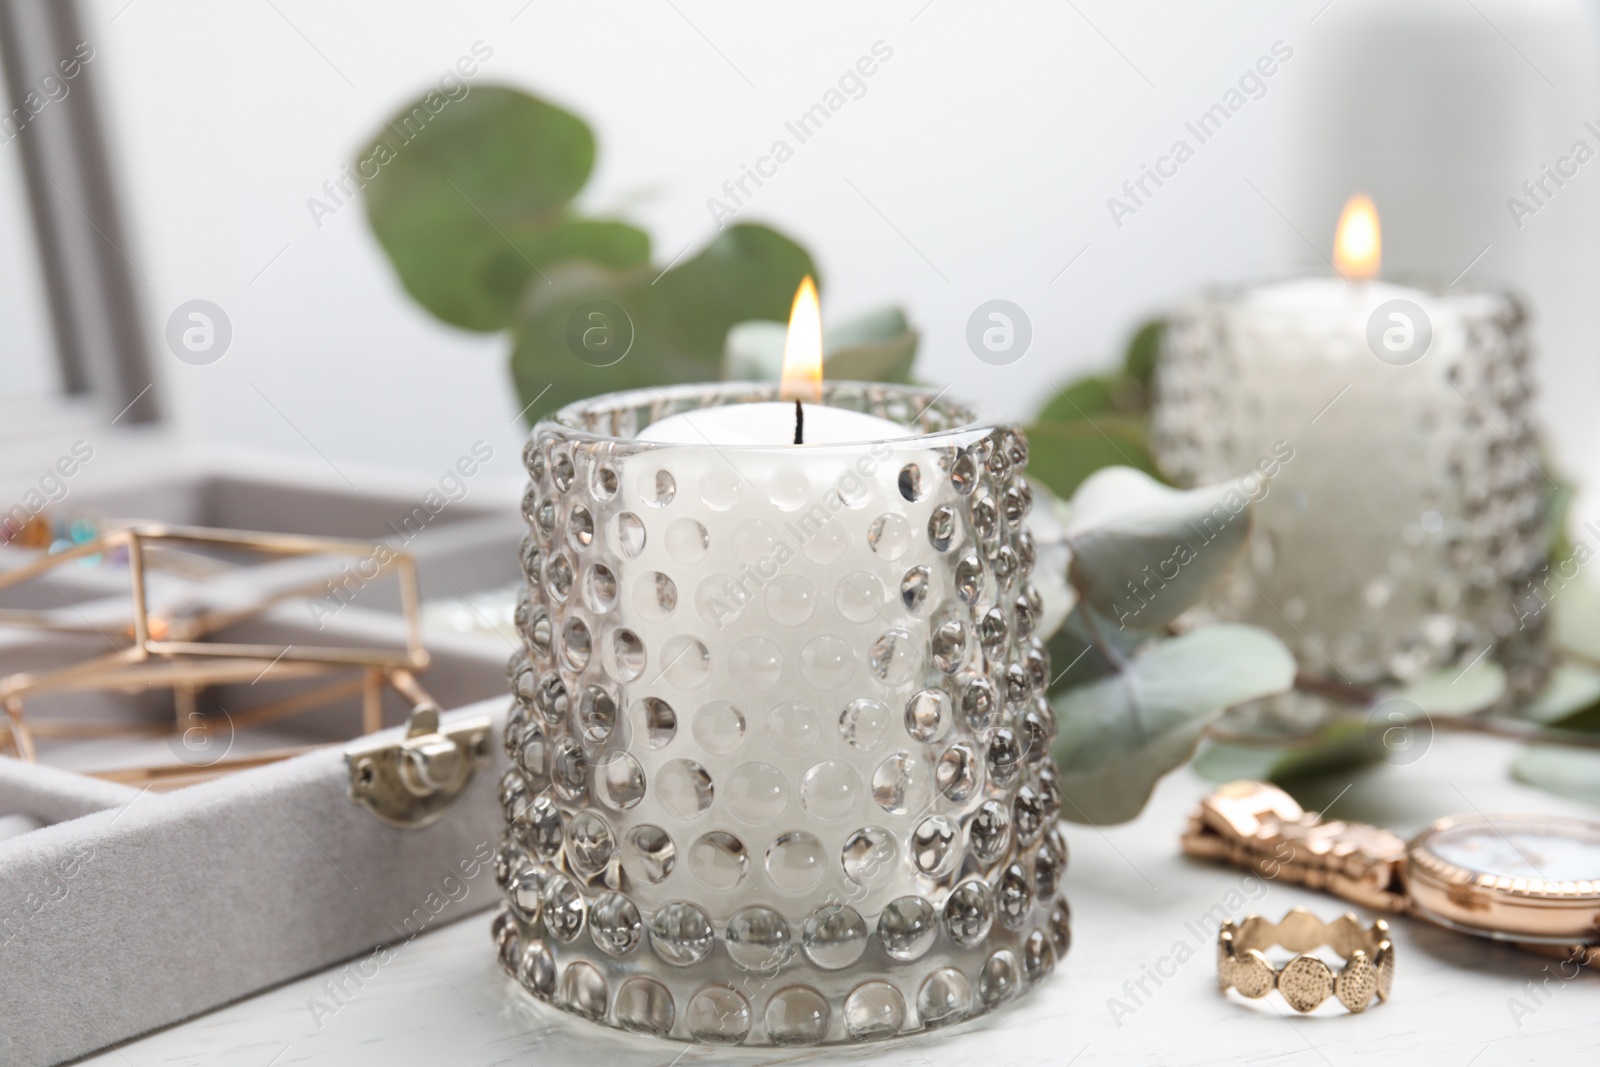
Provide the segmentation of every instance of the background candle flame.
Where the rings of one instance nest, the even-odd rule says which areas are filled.
[[[1334,251],[1334,268],[1346,279],[1354,281],[1371,279],[1378,274],[1381,263],[1381,233],[1377,211],[1372,199],[1362,193],[1350,198],[1343,210],[1337,227]]]
[[[808,274],[802,281],[794,296],[785,344],[781,380],[781,398],[818,403],[822,400],[822,333],[819,297],[812,277]]]

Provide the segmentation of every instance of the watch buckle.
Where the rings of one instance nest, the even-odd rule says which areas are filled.
[[[1224,785],[1201,801],[1182,839],[1184,852],[1210,858],[1225,858],[1233,853],[1235,844],[1253,841],[1267,821],[1277,824],[1292,823],[1305,817],[1304,810],[1291,796],[1278,787],[1260,781],[1238,780]]]

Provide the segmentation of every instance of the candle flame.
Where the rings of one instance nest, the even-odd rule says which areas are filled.
[[[821,403],[822,398],[822,333],[819,297],[812,277],[807,275],[800,284],[793,301],[786,338],[781,378],[781,398]]]
[[[1372,199],[1362,193],[1350,198],[1344,208],[1337,226],[1334,253],[1334,268],[1347,280],[1356,281],[1371,279],[1378,274],[1381,263],[1381,233],[1377,211]]]

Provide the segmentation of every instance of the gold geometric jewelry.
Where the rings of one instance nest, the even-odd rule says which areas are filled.
[[[1365,930],[1356,916],[1348,912],[1329,924],[1303,908],[1294,908],[1277,924],[1252,914],[1241,921],[1224,923],[1218,933],[1218,980],[1221,991],[1232,987],[1251,999],[1264,997],[1276,987],[1294,1010],[1304,1013],[1313,1011],[1332,994],[1353,1014],[1366,1010],[1374,996],[1386,1002],[1394,977],[1394,950],[1387,923],[1381,919]],[[1337,976],[1325,962],[1308,952],[1325,945],[1347,961]],[[1275,969],[1262,951],[1276,945],[1298,954],[1280,969]]]
[[[0,626],[79,634],[95,652],[80,661],[0,675],[0,752],[31,762],[36,760],[35,737],[86,738],[155,732],[208,743],[220,724],[231,732],[359,698],[364,734],[383,728],[383,698],[391,688],[414,708],[435,703],[414,676],[428,666],[430,657],[422,643],[417,579],[412,555],[383,544],[350,539],[141,523],[105,530],[98,536],[0,573],[0,591],[37,579],[48,582],[53,571],[96,558],[126,558],[128,606],[93,619],[68,601],[67,609],[0,609]],[[404,623],[398,646],[222,641],[212,637],[287,600],[314,597],[340,579],[359,588],[382,574],[397,576]],[[132,724],[27,716],[24,701],[42,694],[90,691],[141,692],[165,689],[173,692],[174,722]],[[96,777],[160,789],[173,788],[307,752],[312,746],[162,765],[100,772]],[[214,716],[198,699],[208,687],[231,684],[246,687],[267,681],[310,684],[284,697]],[[230,582],[230,574],[258,557],[277,563],[274,581]],[[187,579],[156,599],[148,578],[152,570]],[[342,568],[334,569],[341,557],[354,561]]]

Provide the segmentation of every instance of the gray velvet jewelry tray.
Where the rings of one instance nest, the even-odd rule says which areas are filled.
[[[503,757],[481,770],[441,821],[418,830],[387,827],[348,799],[343,751],[335,747],[169,793],[134,790],[38,765],[0,759],[0,808],[32,813],[52,824],[0,843],[0,1061],[20,1066],[65,1061],[349,958],[358,983],[412,935],[493,904],[492,855],[500,821],[496,785]],[[504,700],[493,699],[445,716],[445,723],[476,714],[493,714],[495,732],[503,727]]]
[[[326,745],[307,754],[166,793],[116,784],[67,770],[168,763],[185,754],[167,738],[58,740],[42,747],[40,765],[0,757],[0,824],[24,815],[44,825],[0,840],[0,1064],[46,1064],[66,1061],[348,958],[357,983],[417,933],[493,904],[492,855],[501,823],[496,784],[505,767],[499,744],[440,820],[421,829],[396,829],[351,800],[344,752],[362,720],[354,697],[232,737],[230,756],[293,745]],[[420,530],[399,525],[411,506],[404,498],[202,473],[191,477],[76,493],[71,508],[165,522],[384,540],[415,554],[423,598],[463,596],[514,579],[520,523],[514,505],[447,508]],[[385,581],[328,619],[315,620],[303,602],[286,602],[225,632],[247,641],[400,646],[404,631],[395,584]],[[496,739],[504,721],[506,643],[429,633],[424,639],[433,660],[420,681],[448,712],[444,725],[487,714]],[[65,569],[49,587],[6,590],[0,607],[54,608],[63,602],[90,617],[127,601],[126,570],[113,567]],[[42,695],[28,702],[29,716],[170,723],[170,695],[87,692]],[[97,637],[10,631],[0,641],[0,674],[81,658]],[[206,692],[202,710],[243,706],[258,695],[238,683]],[[382,738],[401,736],[406,703],[389,693]],[[0,568],[16,565],[17,550],[0,548]],[[270,587],[275,572],[267,564],[252,578]]]

